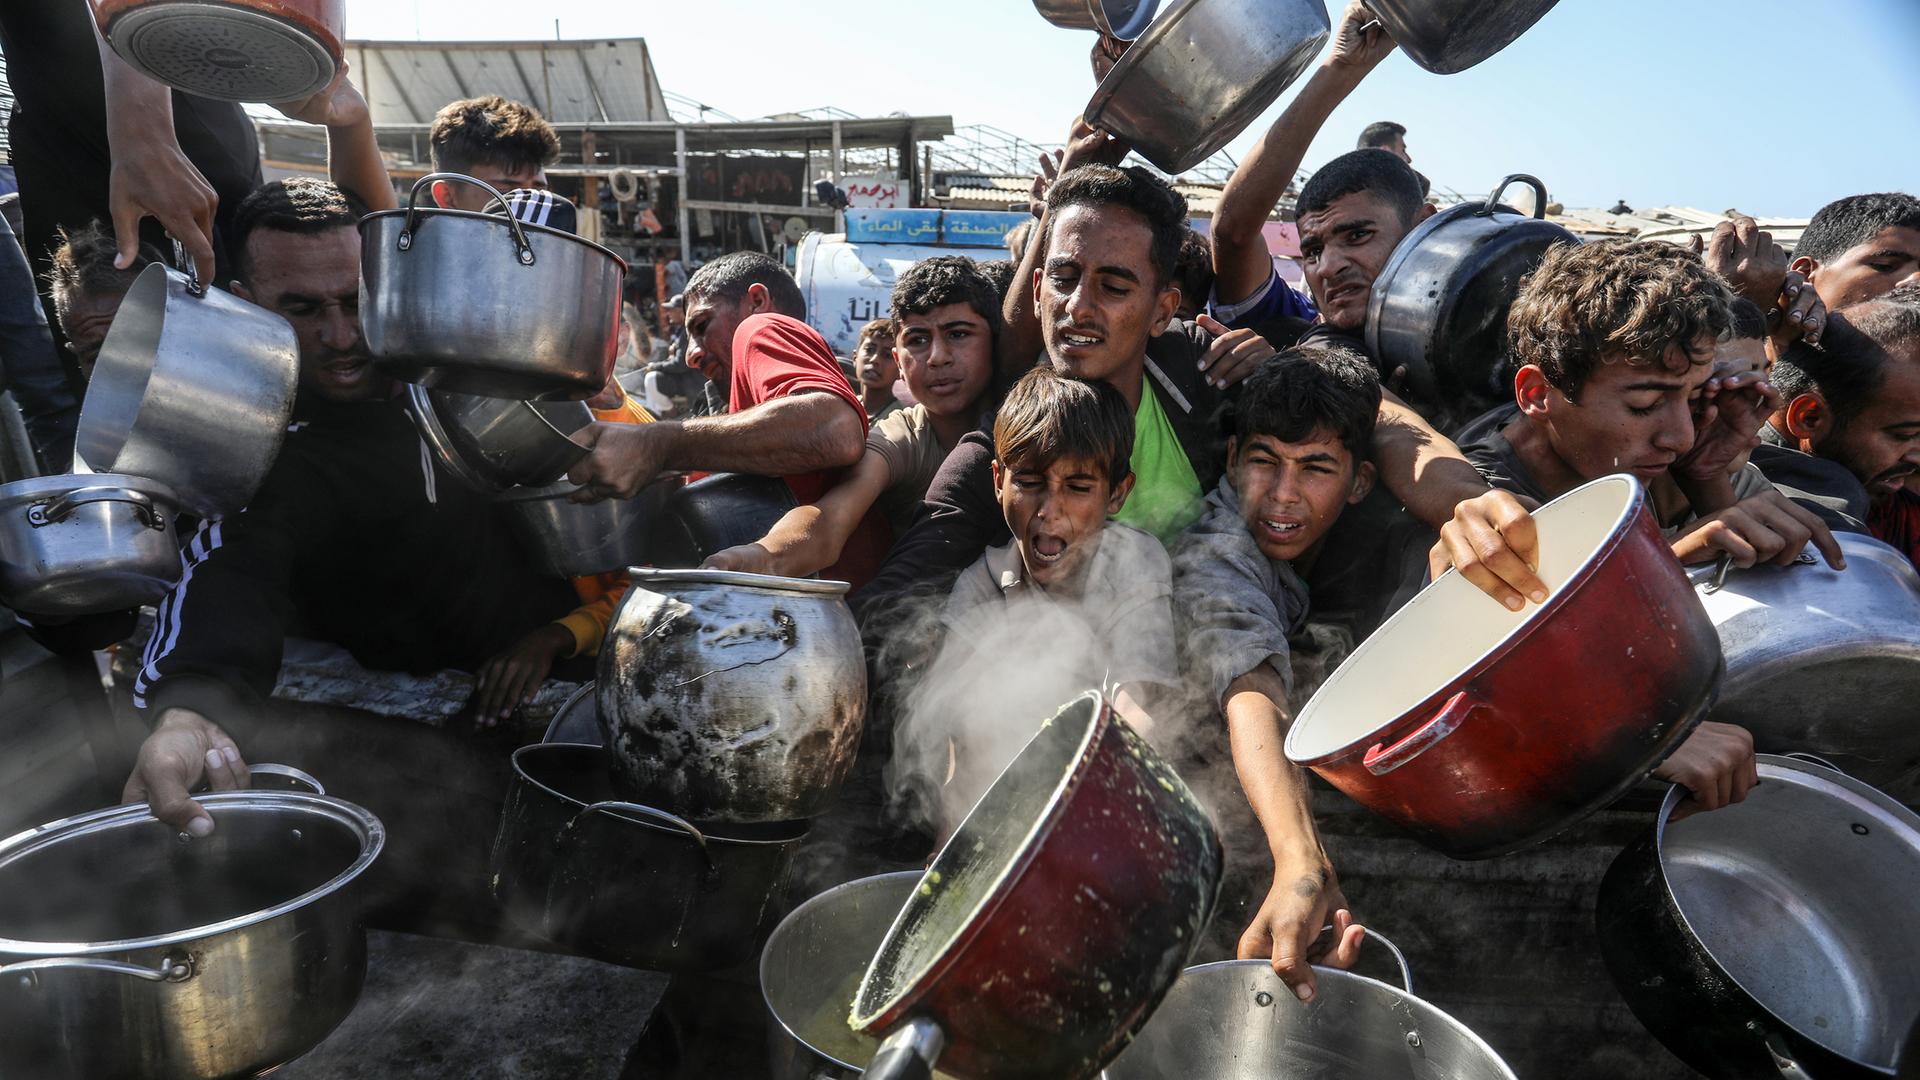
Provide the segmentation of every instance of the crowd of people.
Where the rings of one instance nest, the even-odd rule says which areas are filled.
[[[1079,121],[1035,183],[1035,218],[1000,268],[942,255],[900,273],[888,317],[861,330],[849,380],[784,265],[752,251],[711,258],[656,304],[666,325],[632,327],[622,371],[644,371],[644,408],[610,378],[573,480],[578,501],[630,498],[667,472],[742,472],[785,478],[797,505],[760,538],[710,554],[714,569],[846,580],[875,657],[875,720],[920,749],[939,704],[913,686],[1019,684],[1035,723],[1078,688],[1110,687],[1118,711],[1155,740],[1211,729],[1224,742],[1258,835],[1228,837],[1272,856],[1238,932],[1238,955],[1268,958],[1303,999],[1314,991],[1308,957],[1324,924],[1342,928],[1324,962],[1350,963],[1363,936],[1316,830],[1304,774],[1280,752],[1289,719],[1304,702],[1291,657],[1310,622],[1362,638],[1432,576],[1453,568],[1511,610],[1545,600],[1531,511],[1586,482],[1622,471],[1638,478],[1679,563],[1787,563],[1809,548],[1843,568],[1836,532],[1870,533],[1920,562],[1920,200],[1902,193],[1844,195],[1816,213],[1791,255],[1747,218],[1728,221],[1697,246],[1613,239],[1556,247],[1519,287],[1506,320],[1511,398],[1488,412],[1414,396],[1366,350],[1367,297],[1391,252],[1434,208],[1397,123],[1369,126],[1356,149],[1320,165],[1293,199],[1306,291],[1282,278],[1261,234],[1327,118],[1395,45],[1356,3],[1326,57],[1232,176],[1205,239],[1189,229],[1186,201],[1157,173],[1124,163],[1127,145]],[[125,793],[197,836],[217,827],[188,790],[245,784],[250,743],[292,631],[338,644],[372,669],[475,672],[474,715],[499,720],[556,672],[585,676],[622,587],[618,578],[566,581],[540,576],[492,501],[467,489],[429,454],[359,328],[359,218],[396,204],[362,99],[349,77],[283,112],[327,127],[330,178],[263,181],[245,117],[159,88],[99,46],[96,95],[70,94],[51,66],[97,55],[84,5],[0,5],[0,29],[19,101],[12,140],[26,225],[20,239],[72,368],[49,396],[10,346],[7,369],[46,468],[67,466],[74,408],[121,296],[171,233],[202,276],[287,319],[300,343],[296,424],[246,513],[191,523],[180,582],[159,604],[133,691],[151,726]],[[434,170],[476,175],[503,192],[541,191],[560,140],[532,108],[493,96],[447,104],[430,133]],[[1708,810],[1739,801],[1756,779],[1752,737],[1738,727],[1706,722],[1658,770]],[[933,782],[964,807],[999,767],[957,719],[931,730],[960,758]],[[54,648],[96,648],[126,637],[134,613],[67,622],[22,614]],[[527,203],[440,181],[431,196],[447,208],[515,214]],[[895,638],[907,612],[932,612],[930,633]]]

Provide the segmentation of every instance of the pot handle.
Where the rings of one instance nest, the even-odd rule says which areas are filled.
[[[1510,174],[1502,179],[1475,215],[1483,217],[1491,216],[1499,206],[1499,198],[1508,187],[1516,183],[1521,183],[1530,187],[1536,196],[1533,218],[1544,219],[1546,213],[1547,193],[1543,183],[1537,178],[1528,174]]]
[[[206,293],[206,286],[197,278],[197,268],[187,253],[184,243],[179,239],[169,234],[174,255],[174,262],[188,280],[185,287],[188,294],[196,298],[203,298]]]
[[[75,489],[47,501],[34,504],[28,511],[28,523],[35,528],[56,524],[66,519],[80,506],[98,503],[119,503],[132,506],[144,525],[155,530],[164,530],[166,526],[165,516],[155,505],[150,496],[130,488],[109,486],[90,486]]]
[[[87,957],[51,957],[18,962],[0,966],[0,977],[45,970],[76,969],[99,971],[128,976],[152,982],[183,982],[196,974],[191,955],[181,952],[172,952],[164,956],[158,967],[152,967]]]
[[[417,199],[421,190],[436,181],[452,181],[465,183],[482,188],[504,204],[506,200],[500,191],[486,182],[474,177],[452,172],[436,172],[422,177],[414,183],[409,193],[405,222],[397,240],[397,249],[403,252],[410,250],[418,223]],[[530,267],[535,261],[535,255],[519,220],[510,211],[503,216],[511,231],[519,263]]]
[[[1783,752],[1782,756],[1806,762],[1842,775],[1848,775],[1845,770],[1826,759],[1810,752],[1800,751]]]
[[[304,771],[291,766],[271,763],[249,765],[249,773],[256,777],[262,775],[275,776],[291,781],[295,784],[310,789],[310,793],[323,796],[327,794],[325,787],[318,779]]]
[[[1793,1056],[1783,1037],[1777,1032],[1768,1032],[1764,1038],[1764,1043],[1774,1066],[1783,1080],[1811,1080],[1811,1075]]]
[[[1466,690],[1455,693],[1432,719],[1390,746],[1378,742],[1363,755],[1363,764],[1373,775],[1384,775],[1406,764],[1452,733],[1466,718],[1483,704],[1476,698],[1470,698]]]
[[[1367,942],[1377,942],[1391,954],[1400,970],[1403,989],[1409,995],[1413,994],[1413,980],[1409,964],[1403,951],[1385,936],[1368,926],[1362,946]],[[1328,924],[1321,929],[1320,934],[1324,934],[1334,929],[1333,924]]]
[[[593,813],[619,811],[637,814],[687,833],[696,843],[711,868],[714,862],[705,835],[690,822],[674,814],[641,804],[617,800],[608,800],[593,803],[586,806],[574,816],[563,829],[563,833],[570,833],[584,818]]]
[[[934,1066],[946,1044],[945,1035],[936,1022],[926,1017],[913,1017],[885,1040],[864,1072],[865,1080],[931,1080]]]

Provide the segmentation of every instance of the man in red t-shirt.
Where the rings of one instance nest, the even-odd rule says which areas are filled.
[[[824,338],[804,323],[805,301],[793,277],[776,261],[758,252],[728,254],[701,267],[684,289],[689,364],[730,395],[727,415],[641,425],[593,425],[586,437],[594,451],[569,471],[569,478],[583,487],[574,499],[630,498],[662,471],[738,472],[785,477],[799,502],[812,503],[864,453],[867,416]],[[889,541],[884,525],[871,516],[845,548],[840,561],[822,573],[860,587],[877,569]]]

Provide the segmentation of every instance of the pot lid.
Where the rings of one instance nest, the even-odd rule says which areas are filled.
[[[634,568],[630,572],[630,580],[635,585],[656,586],[668,589],[693,585],[726,585],[735,587],[774,590],[820,595],[843,596],[851,589],[848,582],[823,579],[798,578],[715,570]]]

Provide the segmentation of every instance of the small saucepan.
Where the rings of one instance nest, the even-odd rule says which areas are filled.
[[[44,616],[70,616],[122,610],[159,599],[180,578],[181,562],[174,525],[177,497],[164,485],[140,477],[111,474],[74,474],[31,478],[0,486],[0,601],[21,612]]]

